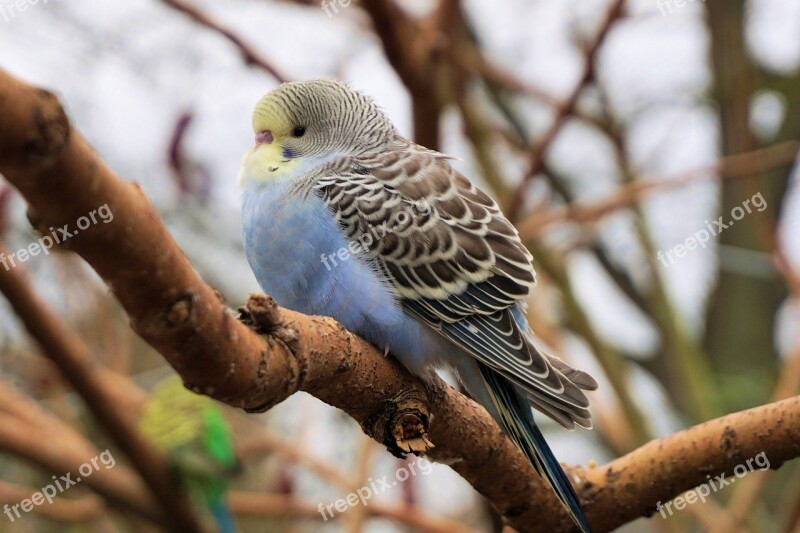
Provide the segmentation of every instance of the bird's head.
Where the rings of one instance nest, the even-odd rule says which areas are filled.
[[[245,156],[239,178],[240,185],[244,186],[252,182],[260,183],[302,175],[321,165],[337,158],[376,149],[390,141],[395,134],[395,129],[389,120],[371,99],[342,83],[328,78],[303,82],[284,83],[262,97],[254,109],[252,123],[255,136],[255,145]]]

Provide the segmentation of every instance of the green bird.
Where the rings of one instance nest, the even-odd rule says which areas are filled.
[[[140,423],[143,433],[149,438],[167,455],[179,481],[183,485],[202,514],[210,514],[216,522],[220,533],[235,533],[235,526],[226,501],[228,480],[237,469],[238,463],[233,446],[231,430],[220,407],[211,399],[191,392],[185,388],[178,377],[169,377],[158,383],[142,410]]]

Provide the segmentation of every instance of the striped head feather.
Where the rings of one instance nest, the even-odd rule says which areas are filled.
[[[395,128],[379,107],[368,97],[354,90],[344,83],[330,79],[318,79],[302,82],[293,82],[281,84],[261,98],[255,107],[252,118],[252,125],[255,136],[255,146],[245,156],[239,178],[240,187],[252,181],[263,182],[303,175],[324,164],[341,157],[353,156],[378,149],[391,141],[397,134]]]

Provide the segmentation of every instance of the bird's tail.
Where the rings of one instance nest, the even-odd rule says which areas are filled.
[[[545,477],[582,533],[590,533],[591,529],[584,515],[577,495],[534,420],[533,413],[529,404],[525,397],[519,393],[515,385],[498,373],[485,365],[479,363],[480,371],[493,404],[500,417],[500,422],[511,439],[523,452],[539,473]]]
[[[236,527],[232,516],[227,506],[224,502],[220,502],[213,507],[212,512],[213,515],[217,524],[219,533],[236,533]]]

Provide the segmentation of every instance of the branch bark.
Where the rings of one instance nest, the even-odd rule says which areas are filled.
[[[306,316],[276,307],[268,296],[251,299],[248,315],[258,331],[237,320],[211,287],[203,282],[176,245],[139,187],[119,179],[97,156],[82,137],[72,129],[54,94],[26,85],[0,71],[0,170],[30,203],[37,228],[60,227],[107,203],[114,215],[113,223],[91,226],[63,244],[78,253],[102,276],[131,318],[133,328],[165,357],[193,389],[248,411],[264,411],[300,389],[344,410],[360,423],[366,433],[394,451],[426,449],[431,459],[449,464],[500,510],[510,525],[521,531],[569,531],[571,523],[552,493],[482,408],[433,377],[427,386],[329,318]],[[715,420],[646,446],[601,468],[571,470],[591,523],[597,531],[605,531],[652,512],[656,501],[667,499],[764,450],[774,467],[800,454],[800,397]]]
[[[652,515],[656,510],[657,503],[665,504],[677,495],[723,474],[730,476],[738,465],[746,465],[746,461],[764,452],[769,462],[769,468],[777,470],[784,462],[800,456],[800,395],[786,400],[739,412],[709,421],[665,438],[653,441],[626,455],[600,468],[588,470],[585,475],[591,487],[581,495],[589,501],[585,505],[589,514],[592,527],[597,531],[608,531],[639,517]]]

